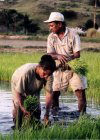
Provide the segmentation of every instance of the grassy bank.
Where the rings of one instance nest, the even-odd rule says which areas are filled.
[[[10,139],[15,140],[37,140],[35,139],[40,140],[40,139],[47,140],[51,140],[60,139],[58,140],[71,139],[100,139],[100,118],[95,119],[85,116],[84,117],[80,117],[80,119],[71,124],[70,123],[66,129],[63,125],[54,124],[56,125],[54,126],[44,128],[46,127],[44,127],[41,129],[37,129],[33,130],[32,128],[27,128],[29,129],[26,128],[21,131],[16,131],[12,134],[9,134],[5,136],[0,135],[0,140],[12,140]]]

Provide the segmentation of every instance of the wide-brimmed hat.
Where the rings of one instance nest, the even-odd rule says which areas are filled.
[[[49,23],[55,21],[62,21],[63,22],[64,21],[64,17],[61,13],[57,12],[51,12],[51,13],[48,20],[47,20],[43,22]]]

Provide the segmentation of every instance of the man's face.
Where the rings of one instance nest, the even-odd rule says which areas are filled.
[[[49,70],[45,70],[41,67],[39,71],[39,75],[41,79],[42,78],[46,80],[47,80],[48,76],[52,75],[51,74],[51,71]]]
[[[49,26],[49,30],[54,33],[58,33],[61,28],[61,23],[60,22],[56,24],[55,22],[51,22],[47,25]]]

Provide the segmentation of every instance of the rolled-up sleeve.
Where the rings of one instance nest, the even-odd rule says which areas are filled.
[[[50,36],[52,35],[49,35],[47,41],[47,53],[51,53],[56,51],[55,50],[53,46],[54,39]]]
[[[73,51],[75,53],[81,50],[81,47],[80,38],[78,34],[75,34],[74,40]]]

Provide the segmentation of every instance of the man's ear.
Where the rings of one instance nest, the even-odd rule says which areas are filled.
[[[62,22],[57,23],[59,24],[59,27],[62,27]]]

